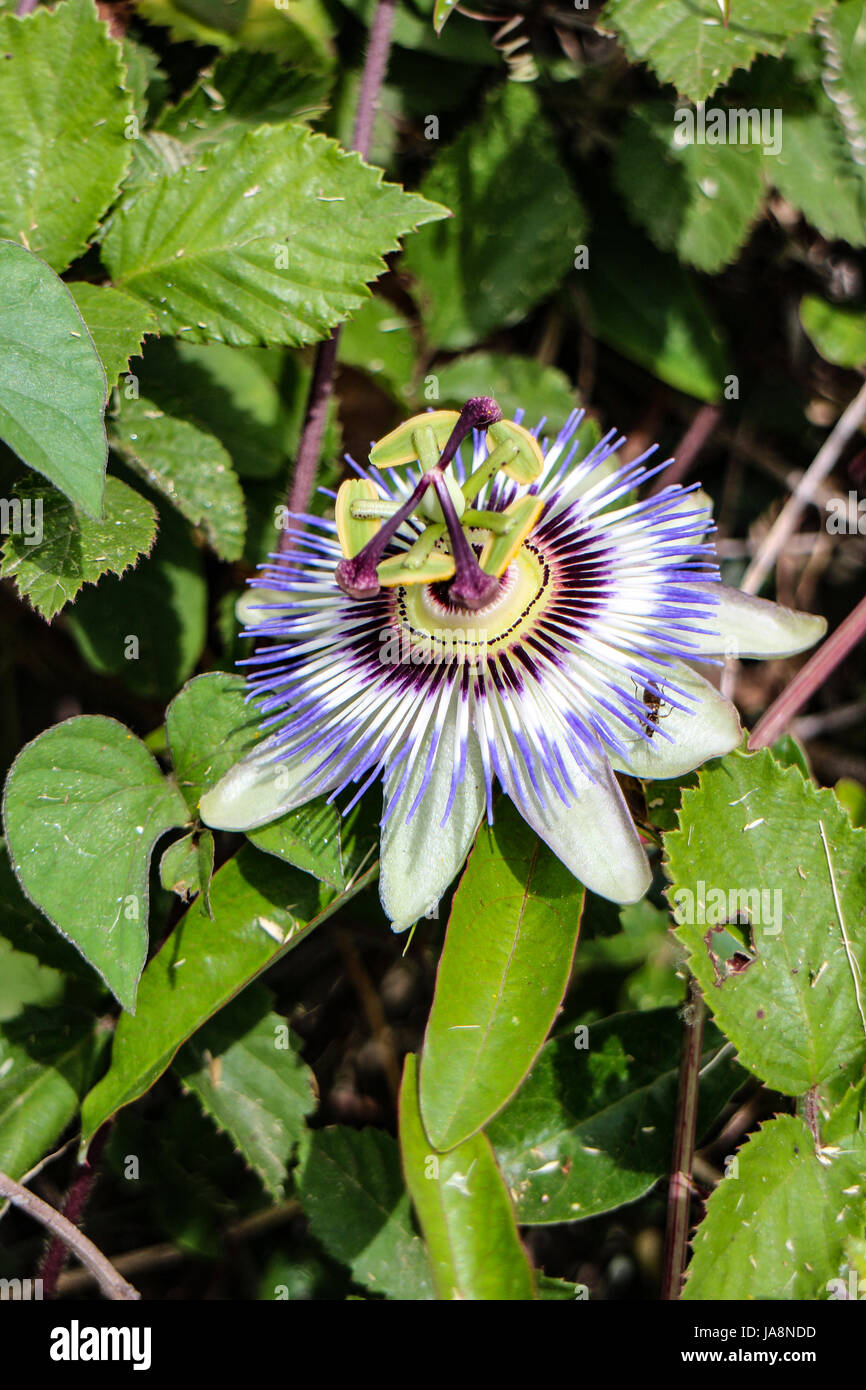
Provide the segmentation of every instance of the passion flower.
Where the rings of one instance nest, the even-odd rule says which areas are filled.
[[[292,558],[272,556],[244,602],[249,636],[266,641],[249,660],[249,697],[261,711],[264,740],[201,799],[201,817],[212,827],[248,831],[320,796],[347,794],[346,812],[379,776],[383,781],[380,884],[382,905],[398,932],[431,910],[461,868],[484,814],[492,823],[496,784],[575,876],[601,896],[625,903],[640,899],[651,881],[648,860],[615,774],[657,779],[677,777],[739,745],[742,733],[734,706],[695,668],[726,656],[775,657],[802,651],[822,636],[826,622],[722,586],[709,540],[710,515],[697,489],[672,485],[639,501],[634,493],[672,461],[647,466],[655,447],[627,464],[616,459],[625,440],[612,431],[580,458],[581,412],[575,412],[545,451],[519,421],[504,421],[495,401],[475,397],[461,412],[435,411],[412,419],[381,441],[335,497],[335,520],[304,515]],[[472,433],[471,462],[460,450]]]

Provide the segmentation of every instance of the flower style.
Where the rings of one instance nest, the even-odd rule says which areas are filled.
[[[380,879],[381,902],[396,932],[406,929],[437,902],[462,866],[484,814],[492,822],[496,783],[571,872],[596,893],[621,903],[638,900],[651,882],[648,860],[615,774],[673,779],[737,747],[743,735],[736,711],[697,668],[725,657],[774,657],[798,653],[822,637],[825,621],[722,586],[709,541],[710,515],[696,487],[666,486],[653,496],[635,501],[635,491],[672,461],[646,466],[655,448],[626,464],[616,457],[625,440],[612,430],[580,459],[581,412],[575,412],[545,452],[519,421],[505,422],[495,402],[475,397],[461,413],[440,411],[416,417],[375,446],[370,463],[337,493],[335,521],[304,515],[292,557],[273,556],[242,605],[253,620],[245,635],[268,641],[250,659],[249,697],[261,711],[266,738],[201,799],[205,823],[234,831],[256,828],[324,793],[332,798],[354,787],[347,811],[380,775],[384,783]],[[471,468],[458,446],[473,431]],[[409,477],[399,470],[418,459]]]

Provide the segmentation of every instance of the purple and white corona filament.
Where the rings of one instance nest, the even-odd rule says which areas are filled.
[[[696,490],[670,485],[649,499],[635,501],[635,491],[671,461],[648,467],[653,450],[624,465],[616,456],[624,441],[611,432],[580,459],[578,411],[543,454],[520,426],[499,420],[495,402],[469,402],[444,447],[432,428],[447,412],[418,417],[393,435],[412,440],[413,469],[357,468],[351,504],[338,502],[337,522],[306,516],[292,558],[273,557],[244,601],[251,636],[266,641],[250,660],[249,693],[262,715],[263,742],[201,799],[201,816],[210,826],[240,830],[258,827],[322,794],[339,797],[344,811],[379,777],[384,781],[380,884],[381,901],[396,931],[407,928],[434,905],[458,873],[484,815],[492,820],[497,785],[512,799],[526,821],[580,880],[600,895],[623,903],[640,899],[650,883],[650,866],[614,773],[650,778],[677,777],[739,745],[742,732],[735,709],[696,668],[724,657],[787,656],[810,646],[824,633],[825,621],[722,587],[707,534],[711,518]],[[538,456],[537,477],[525,484],[521,478],[518,448]],[[471,438],[454,455],[454,441],[480,420]]]

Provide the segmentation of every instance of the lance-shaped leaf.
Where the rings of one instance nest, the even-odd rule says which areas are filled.
[[[270,1011],[270,992],[256,985],[244,992],[194,1035],[177,1056],[174,1067],[184,1087],[195,1094],[206,1114],[225,1132],[275,1200],[281,1196],[290,1158],[305,1129],[304,1119],[316,1106],[313,1074],[300,1058],[296,1041],[290,1034],[286,1020]]]
[[[189,816],[179,791],[165,778],[145,746],[117,721],[100,716],[80,716],[46,730],[22,750],[9,773],[4,794],[4,819],[8,848],[18,880],[29,898],[100,974],[125,1009],[134,1010],[137,984],[147,952],[148,870],[152,846],[166,830],[183,825]]]
[[[522,1301],[535,1299],[532,1271],[520,1241],[511,1204],[487,1137],[479,1133],[446,1154],[437,1153],[425,1133],[418,1102],[416,1057],[410,1053],[405,1060],[399,1111],[399,1135],[404,1177],[424,1235],[438,1300],[465,1299],[476,1301]]]
[[[375,877],[373,868],[339,896],[310,877],[246,845],[213,876],[210,894],[212,921],[193,903],[142,975],[135,1017],[123,1014],[114,1035],[111,1068],[86,1099],[82,1110],[83,1144],[87,1144],[103,1121],[144,1093],[168,1067],[182,1044],[225,1004]]]
[[[846,1240],[862,1235],[864,1227],[864,1175],[866,1171],[866,1139],[861,1131],[847,1135],[838,1143],[818,1151],[808,1125],[799,1117],[782,1115],[770,1120],[739,1151],[726,1176],[711,1195],[694,1243],[694,1251],[682,1297],[687,1300],[823,1300],[829,1298],[846,1260]]]
[[[300,346],[320,339],[368,297],[367,284],[384,270],[383,256],[398,247],[400,237],[420,224],[446,215],[444,209],[381,179],[381,173],[325,137],[289,123],[262,127],[204,155],[193,164],[147,184],[115,213],[103,243],[103,255],[116,284],[146,300],[157,312],[161,330],[195,341],[217,340],[234,344],[279,343]]]
[[[297,1180],[298,1195],[312,1231],[331,1256],[350,1267],[353,1278],[370,1290],[400,1301],[428,1300],[434,1298],[431,1272],[424,1244],[413,1228],[410,1200],[403,1181],[398,1146],[390,1135],[371,1127],[359,1132],[342,1126],[309,1132],[302,1148],[302,1158]]]
[[[106,392],[105,372],[81,315],[66,286],[42,260],[12,242],[0,241],[0,436],[27,465],[45,476],[93,518],[101,517],[107,447],[103,417]]]
[[[85,250],[104,212],[113,200],[133,153],[128,122],[132,112],[132,95],[124,89],[121,49],[98,16],[93,0],[68,0],[53,10],[42,8],[21,20],[7,13],[0,20],[0,106],[4,114],[0,138],[0,234],[23,242],[60,272]]]
[[[775,1089],[797,1096],[861,1066],[866,1054],[863,971],[866,967],[866,832],[854,829],[832,791],[815,789],[796,767],[781,767],[768,750],[752,755],[737,753],[701,769],[697,788],[684,790],[678,830],[664,835],[677,935],[717,1023],[736,1046],[741,1062]]]
[[[453,902],[421,1063],[421,1107],[426,1130],[439,1149],[448,1149],[469,1137],[503,1107],[531,1067],[554,1020],[568,981],[583,905],[583,889],[553,853],[531,833],[509,800],[498,804],[495,826],[482,828]]]

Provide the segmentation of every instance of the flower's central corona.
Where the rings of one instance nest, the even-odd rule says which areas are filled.
[[[719,584],[706,503],[693,489],[671,484],[640,500],[636,492],[670,463],[645,466],[654,449],[625,464],[616,455],[624,440],[611,431],[579,458],[582,413],[575,412],[548,448],[486,398],[474,398],[460,413],[437,410],[411,420],[378,443],[335,497],[335,521],[305,515],[292,557],[274,556],[244,604],[249,634],[266,642],[251,659],[250,695],[262,713],[265,740],[200,801],[205,823],[233,830],[260,826],[320,795],[347,794],[347,811],[378,778],[385,783],[379,893],[396,930],[407,927],[435,903],[460,869],[484,814],[492,821],[497,784],[576,877],[602,895],[623,902],[640,898],[649,884],[649,863],[614,774],[651,778],[677,777],[737,746],[742,734],[735,710],[698,668],[726,656],[788,655],[813,644],[824,630],[823,620],[740,594]],[[460,450],[472,434],[471,458]]]

